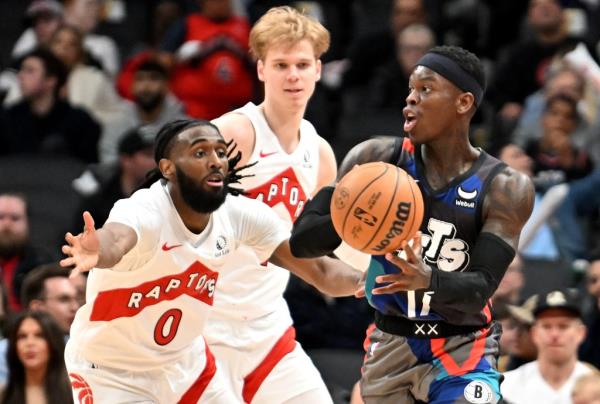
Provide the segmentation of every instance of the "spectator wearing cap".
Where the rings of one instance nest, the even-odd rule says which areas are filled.
[[[527,298],[521,305],[507,304],[508,319],[500,320],[503,326],[503,335],[506,330],[509,335],[508,342],[504,336],[501,338],[500,343],[507,345],[508,355],[503,360],[501,364],[503,366],[502,371],[507,371],[515,369],[525,364],[535,360],[537,356],[537,349],[532,340],[531,333],[531,327],[534,321],[533,312],[534,307],[537,301],[537,296],[534,295]]]
[[[138,66],[133,76],[133,80],[131,84],[131,91],[133,98],[133,102],[125,101],[122,108],[122,113],[118,118],[107,124],[100,141],[100,160],[104,163],[109,163],[117,160],[117,152],[119,141],[125,133],[135,128],[142,127],[145,133],[152,138],[164,124],[177,119],[186,118],[183,104],[169,92],[169,75],[167,69],[157,59],[149,58]]]
[[[576,380],[580,377],[591,372],[591,368],[578,360],[577,349],[584,339],[586,334],[586,328],[582,321],[581,300],[576,290],[572,289],[561,289],[538,295],[533,312],[534,321],[531,331],[532,339],[538,350],[537,360],[523,365],[516,369],[505,373],[505,379],[501,386],[502,395],[506,401],[512,404],[528,404],[532,403],[565,404],[571,403],[571,392]]]
[[[153,156],[153,137],[142,129],[137,128],[127,132],[119,142],[118,151],[119,156],[118,162],[92,165],[78,178],[73,183],[74,188],[83,197],[75,215],[73,228],[83,228],[82,211],[89,211],[99,225],[107,219],[111,209],[116,201],[130,196],[137,188],[145,178],[147,172],[156,166]]]
[[[58,0],[33,0],[27,9],[25,15],[25,21],[28,27],[19,38],[15,44],[12,51],[12,58],[17,59],[39,46],[44,46],[48,45],[54,33],[59,27],[63,19],[63,6]]]

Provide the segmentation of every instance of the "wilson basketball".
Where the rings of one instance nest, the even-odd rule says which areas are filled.
[[[368,254],[381,255],[398,249],[402,241],[411,239],[419,228],[423,220],[424,208],[422,195],[416,181],[400,168],[388,163],[374,162],[355,167],[342,178],[335,188],[331,202],[331,217],[336,231],[347,244]]]

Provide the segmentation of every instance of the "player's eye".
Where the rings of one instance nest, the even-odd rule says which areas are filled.
[[[206,156],[206,152],[202,149],[199,149],[195,151],[195,156],[198,157],[202,157]]]
[[[226,158],[227,156],[227,151],[224,149],[218,149],[216,152],[218,157],[221,158]]]

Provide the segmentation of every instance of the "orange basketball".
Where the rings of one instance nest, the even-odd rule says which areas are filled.
[[[398,249],[402,241],[412,238],[419,228],[423,220],[424,206],[422,195],[416,181],[400,168],[388,163],[374,162],[355,167],[342,178],[335,188],[331,202],[331,217],[336,231],[347,244],[368,254],[381,255]]]

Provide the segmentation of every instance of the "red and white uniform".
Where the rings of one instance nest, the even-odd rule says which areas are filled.
[[[231,254],[242,245],[252,249],[261,259],[266,260],[281,242],[289,237],[289,232],[264,205],[242,197],[228,196],[224,204],[212,214],[209,223],[202,233],[194,234],[185,227],[172,202],[164,183],[160,180],[152,186],[116,203],[107,222],[118,222],[133,228],[138,236],[136,246],[112,269],[93,269],[88,277],[86,304],[79,310],[73,323],[65,357],[74,387],[83,383],[89,385],[95,399],[111,401],[147,400],[157,402],[176,402],[185,397],[186,402],[195,402],[202,395],[202,402],[234,402],[230,392],[220,390],[212,378],[215,373],[214,359],[206,347],[201,333],[215,299],[216,287],[221,281],[220,272]],[[150,378],[156,372],[157,378]]]
[[[319,402],[330,402],[325,386],[317,370],[295,339],[295,333],[287,304],[282,296],[289,278],[289,271],[271,264],[267,264],[250,249],[242,247],[234,253],[220,271],[220,278],[212,312],[204,335],[219,364],[226,372],[233,389],[245,402],[268,403],[280,403],[311,390],[321,390],[324,396]],[[317,186],[319,163],[319,138],[314,127],[306,119],[301,122],[299,144],[290,155],[283,150],[278,139],[269,126],[261,109],[251,102],[232,112],[245,115],[251,122],[255,131],[255,146],[249,161],[258,163],[246,171],[254,176],[243,178],[241,186],[251,198],[259,200],[276,212],[289,230]]]

